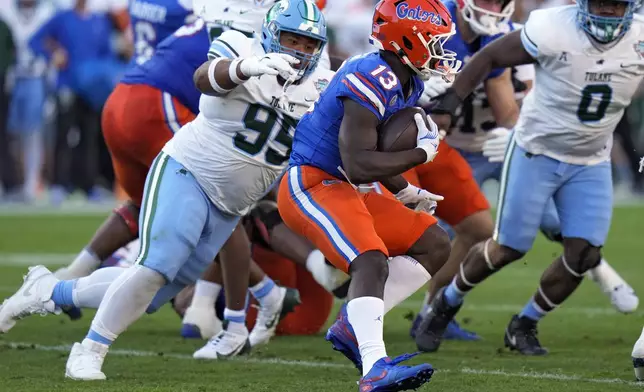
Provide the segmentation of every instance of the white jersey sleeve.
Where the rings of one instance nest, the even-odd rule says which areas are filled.
[[[215,206],[223,212],[234,215],[244,215],[275,183],[285,169],[289,159],[294,131],[299,120],[319,96],[320,91],[327,85],[333,75],[332,71],[318,67],[312,74],[298,83],[290,85],[285,91],[277,77],[268,75],[253,77],[223,97],[201,95],[200,112],[196,119],[183,127],[165,147],[164,151],[190,170]],[[248,55],[261,55],[265,53],[259,41],[245,37],[244,46],[227,36],[221,35],[228,53],[242,58]]]
[[[211,44],[209,49],[208,56],[210,59],[218,57],[222,57],[231,59],[242,58],[246,58],[252,56],[252,49],[255,45],[255,40],[246,36],[241,32],[233,30],[228,30],[215,39]]]
[[[611,46],[602,46],[591,39],[576,23],[577,7],[573,5],[533,11],[522,31],[522,42],[525,49],[536,60],[534,87],[524,100],[519,120],[515,128],[517,144],[531,153],[545,155],[563,162],[582,165],[595,164],[610,159],[613,132],[644,76],[644,24],[639,17],[634,18],[631,28],[621,39]]]

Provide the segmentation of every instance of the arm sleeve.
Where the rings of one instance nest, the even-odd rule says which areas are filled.
[[[394,90],[386,89],[377,77],[372,76],[371,74],[356,70],[344,74],[338,88],[337,97],[346,97],[358,103],[372,112],[377,117],[380,122],[384,117],[387,103],[395,92]],[[383,74],[387,74],[386,70]]]

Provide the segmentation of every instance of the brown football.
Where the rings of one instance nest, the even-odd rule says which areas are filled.
[[[414,149],[417,143],[417,136],[418,130],[414,118],[415,113],[420,113],[426,119],[425,113],[423,109],[418,107],[409,107],[401,110],[395,113],[382,124],[378,128],[378,150],[384,152],[395,152]]]

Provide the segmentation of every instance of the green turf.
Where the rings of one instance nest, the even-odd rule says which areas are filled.
[[[22,321],[8,334],[0,337],[0,391],[222,391],[272,391],[279,392],[302,391],[356,391],[358,375],[341,355],[333,352],[322,336],[277,338],[269,345],[253,353],[248,361],[196,362],[189,357],[203,342],[182,340],[178,336],[180,321],[168,306],[155,315],[145,316],[119,338],[105,364],[108,382],[81,383],[64,380],[63,375],[68,349],[63,346],[82,340],[94,313],[88,311],[80,322],[71,322],[62,316],[34,317]],[[502,348],[503,331],[514,310],[518,310],[535,290],[541,272],[559,251],[559,247],[540,239],[526,258],[498,274],[473,292],[459,318],[483,336],[484,341],[473,343],[446,342],[437,354],[417,356],[412,362],[429,361],[437,370],[432,381],[421,390],[494,392],[535,391],[624,391],[641,389],[634,382],[629,353],[642,328],[642,312],[627,316],[614,312],[606,299],[591,282],[585,282],[571,300],[543,321],[540,330],[541,342],[550,348],[551,355],[541,358],[524,358]],[[0,218],[0,253],[74,253],[80,249],[100,222],[101,217],[18,216]],[[644,293],[644,277],[638,273],[644,260],[644,208],[617,208],[611,233],[604,255],[640,293]],[[385,338],[390,356],[414,351],[415,346],[408,336],[409,316],[417,309],[423,293],[418,294],[386,316]],[[7,296],[18,287],[26,267],[5,265],[0,254],[0,295]]]

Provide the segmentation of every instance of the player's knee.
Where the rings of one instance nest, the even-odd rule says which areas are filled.
[[[566,238],[564,241],[564,260],[568,267],[578,274],[582,274],[598,265],[601,260],[601,248],[594,246],[584,239],[576,238]]]
[[[436,224],[429,227],[412,247],[408,254],[416,258],[428,271],[432,275],[442,267],[448,259],[451,251],[451,244],[448,234],[438,225]]]
[[[363,276],[365,281],[373,282],[374,284],[381,283],[384,285],[389,273],[388,261],[386,256],[381,251],[367,251],[354,259],[349,268],[350,275],[354,278],[358,275]]]
[[[484,254],[485,259],[493,265],[495,269],[501,268],[523,257],[524,253],[520,251],[507,246],[498,244],[498,243],[491,239],[490,240],[477,244],[477,248]]]
[[[128,228],[130,232],[134,236],[138,236],[138,224],[140,208],[130,201],[128,201],[113,210],[114,213],[121,218]]]

